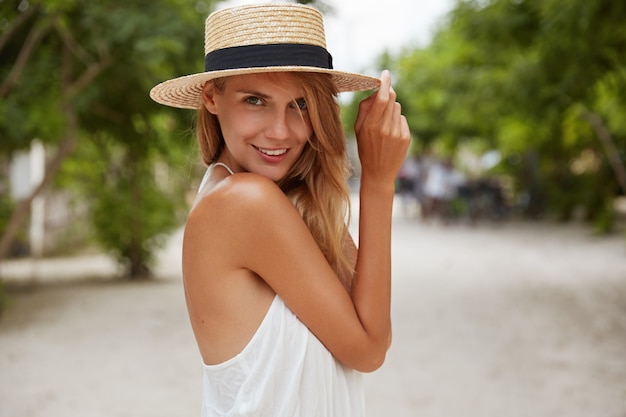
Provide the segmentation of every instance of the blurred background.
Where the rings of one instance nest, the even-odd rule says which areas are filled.
[[[393,0],[306,1],[324,12],[328,42],[337,69],[377,75],[388,67],[412,133],[412,146],[398,178],[394,225],[394,266],[397,276],[395,318],[399,325],[387,368],[369,378],[370,415],[446,415],[474,410],[474,415],[626,417],[626,220],[626,2],[610,0]],[[202,71],[204,18],[213,10],[250,1],[171,0],[88,1],[84,0],[0,1],[0,416],[55,415],[180,415],[197,410],[199,361],[186,319],[179,269],[180,231],[202,170],[194,137],[194,112],[157,105],[148,96],[149,89],[165,79]],[[354,149],[352,125],[363,93],[340,96],[348,141]],[[535,349],[546,354],[530,358],[523,353]],[[104,369],[87,370],[104,357]],[[153,369],[157,362],[166,366],[163,375]],[[358,180],[358,162],[355,158],[355,184]]]

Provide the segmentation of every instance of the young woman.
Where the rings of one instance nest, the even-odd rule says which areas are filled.
[[[281,3],[225,9],[208,16],[206,28],[206,72],[164,82],[152,90],[151,95],[159,103],[186,108],[199,108],[197,130],[202,157],[208,168],[186,224],[183,251],[183,273],[188,310],[203,362],[204,373],[203,416],[364,416],[364,401],[360,374],[381,367],[391,340],[390,306],[391,278],[391,216],[395,179],[411,139],[386,70],[379,79],[333,70],[325,44],[321,14],[312,7]],[[341,91],[379,89],[361,104],[355,125],[361,168],[358,251],[345,225],[350,201],[347,179],[350,170],[336,96]]]

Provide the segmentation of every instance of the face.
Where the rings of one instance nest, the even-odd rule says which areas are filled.
[[[211,82],[206,84],[203,93],[203,102],[207,110],[218,118],[226,146],[219,159],[228,165],[236,172],[254,172],[265,176],[275,181],[282,179],[300,156],[312,132],[311,124],[302,89],[289,73],[274,73],[272,74],[253,74],[239,75],[226,78],[223,91],[217,91]]]

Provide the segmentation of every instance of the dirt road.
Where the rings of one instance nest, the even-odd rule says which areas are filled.
[[[522,224],[455,226],[425,225],[399,211],[394,225],[393,344],[383,369],[366,376],[368,417],[496,417],[626,417],[626,243],[623,236],[596,238],[583,228]],[[54,280],[56,284],[40,284],[12,292],[12,304],[0,321],[0,417],[86,417],[199,416],[201,375],[200,362],[186,316],[179,270],[180,233],[163,253],[156,281],[131,283],[106,279],[116,267],[103,256],[30,265],[13,261],[2,266],[3,274],[21,282],[36,274],[40,282]],[[77,284],[76,279],[87,276],[93,278]]]

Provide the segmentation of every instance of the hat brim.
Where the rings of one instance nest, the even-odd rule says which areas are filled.
[[[156,102],[169,106],[188,109],[198,109],[202,107],[201,91],[205,83],[210,80],[223,77],[246,74],[276,72],[309,72],[330,74],[337,87],[338,92],[363,91],[379,88],[380,80],[370,76],[315,67],[297,66],[281,66],[279,67],[258,67],[239,69],[234,69],[199,73],[176,78],[163,82],[152,88],[149,96]]]

